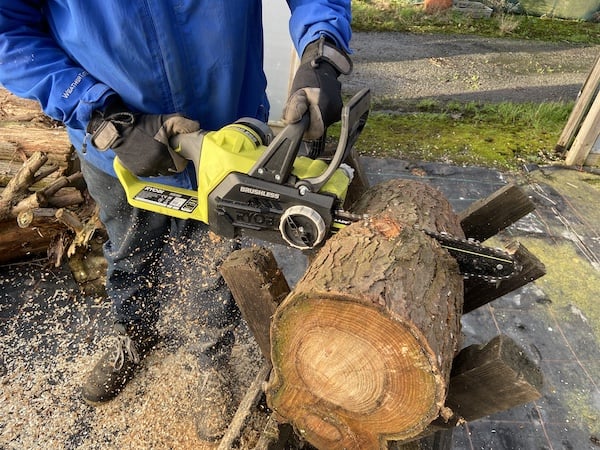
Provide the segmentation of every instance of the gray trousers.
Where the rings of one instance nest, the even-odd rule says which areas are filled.
[[[194,310],[186,316],[204,330],[199,334],[205,342],[198,343],[202,351],[213,358],[223,351],[227,353],[233,341],[233,329],[239,321],[239,311],[218,270],[219,265],[239,244],[235,241],[219,237],[208,231],[208,226],[199,222],[182,220],[131,207],[127,202],[125,193],[118,180],[81,160],[82,170],[90,194],[99,206],[101,219],[109,237],[104,247],[104,254],[108,264],[106,284],[107,293],[112,302],[115,321],[142,329],[154,326],[158,320],[161,303],[176,299],[177,303]]]

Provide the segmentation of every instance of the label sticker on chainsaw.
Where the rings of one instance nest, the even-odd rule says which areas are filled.
[[[196,197],[178,193],[151,186],[145,186],[134,198],[140,201],[188,213],[191,213],[198,205],[198,201]]]

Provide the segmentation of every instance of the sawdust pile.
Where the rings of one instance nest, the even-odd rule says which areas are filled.
[[[27,264],[13,267],[0,273],[0,450],[49,448],[82,449],[199,449],[215,447],[198,441],[195,434],[193,402],[201,372],[193,343],[197,330],[181,311],[186,308],[177,302],[185,298],[172,300],[162,311],[159,329],[164,339],[145,361],[143,368],[116,399],[100,407],[90,407],[81,400],[80,387],[101,351],[113,345],[110,335],[110,303],[104,298],[84,298],[73,284],[69,273],[62,269],[49,270]],[[232,362],[239,379],[238,400],[252,380],[262,361],[257,347],[243,323],[236,331],[237,339]],[[249,448],[248,440],[254,435],[242,436],[241,448]],[[28,280],[24,286],[10,286],[11,280]]]

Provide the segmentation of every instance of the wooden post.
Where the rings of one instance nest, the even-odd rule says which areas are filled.
[[[271,319],[278,305],[290,291],[289,287],[270,250],[259,247],[250,247],[232,253],[222,265],[220,271],[253,335],[267,361],[270,361],[271,346],[269,330]]]
[[[570,166],[575,165],[584,165],[589,154],[600,133],[600,95],[597,95],[594,100],[576,136],[570,149],[567,153],[565,161],[566,165]]]
[[[506,336],[500,334],[484,345],[473,345],[461,350],[454,361],[446,404],[453,412],[452,417],[447,421],[438,420],[432,424],[429,431],[452,427],[463,421],[472,421],[540,398],[543,385],[543,376],[540,370],[514,341]]]
[[[578,99],[558,140],[555,151],[563,156],[571,146],[584,119],[588,113],[593,102],[597,95],[600,84],[600,56],[596,61],[579,93]]]
[[[534,255],[519,243],[514,243],[507,249],[512,252],[517,262],[521,267],[521,271],[516,275],[510,278],[493,284],[477,278],[471,278],[464,281],[464,306],[463,313],[466,314],[504,295],[530,283],[545,275],[546,271],[544,264]]]
[[[291,291],[271,251],[261,247],[250,247],[233,252],[221,265],[220,271],[262,353],[265,358],[265,362],[259,371],[239,406],[233,419],[219,445],[218,450],[228,450],[239,436],[254,408],[264,393],[264,384],[267,380],[271,369],[270,348],[270,336],[269,331],[271,318],[280,302]],[[263,433],[256,448],[270,449],[283,448],[284,442],[288,440],[291,429],[283,427],[287,432],[280,434],[278,425],[270,419],[271,433]],[[277,446],[277,441],[281,441],[281,447]]]
[[[535,206],[531,200],[519,187],[514,184],[507,184],[486,198],[476,201],[459,214],[461,226],[466,237],[475,239],[482,242],[495,235],[502,230],[511,225],[534,210]]]

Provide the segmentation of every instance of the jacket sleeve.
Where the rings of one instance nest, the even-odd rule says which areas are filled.
[[[109,87],[97,81],[83,68],[70,59],[53,38],[43,12],[43,1],[0,0],[0,82],[4,87],[18,96],[38,101],[46,114],[72,128],[85,129],[93,110],[102,105],[107,97],[113,93]]]
[[[301,55],[308,44],[324,34],[333,39],[340,48],[351,54],[349,44],[351,37],[351,0],[287,0],[291,11],[290,26],[290,34],[298,54]]]

